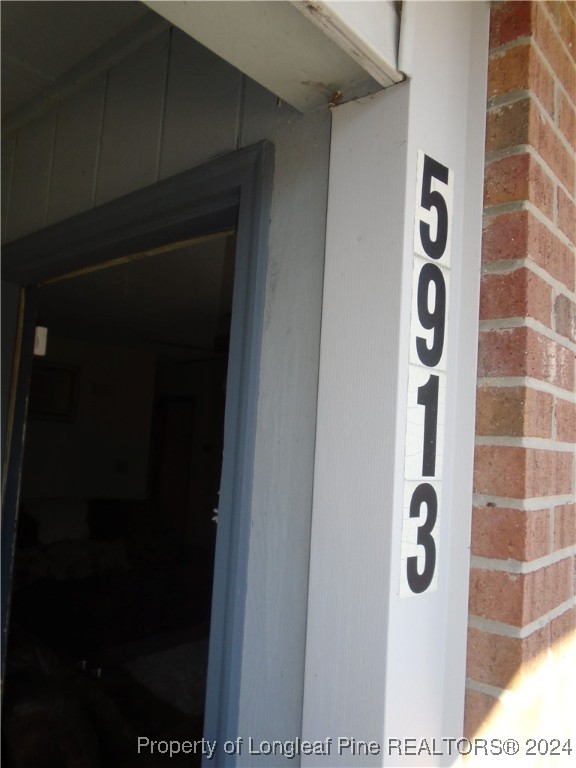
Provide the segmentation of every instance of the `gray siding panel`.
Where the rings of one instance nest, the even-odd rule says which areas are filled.
[[[47,223],[59,221],[90,208],[93,204],[94,191],[106,89],[106,76],[101,76],[60,106],[55,140]]]
[[[257,139],[258,126],[273,128],[270,138],[276,146],[258,409],[246,621],[239,733],[256,739],[293,739],[300,734],[302,709],[312,489],[313,482],[316,409],[330,129],[330,115],[327,109],[302,117],[287,106],[282,123],[276,116],[285,109],[276,107],[276,99],[255,84],[247,104],[260,105],[259,111],[250,111],[244,134],[247,143]],[[295,761],[276,756],[274,765],[295,765]],[[252,756],[249,763],[255,765],[270,758]]]
[[[279,129],[289,121],[296,120],[302,116],[294,108],[278,99],[275,95],[252,80],[247,78],[244,97],[244,106],[240,137],[240,146],[248,146],[264,138],[273,139]]]
[[[237,70],[175,28],[172,32],[171,56],[167,91],[165,123],[160,166],[160,177],[165,178],[197,165],[219,155],[231,152],[237,148],[237,128],[242,89],[242,75]]]
[[[168,33],[147,45],[109,71],[94,201],[89,198],[90,176],[103,93],[93,82],[93,101],[80,97],[61,107],[49,211],[51,219],[113,199],[238,148],[268,137],[276,148],[258,404],[251,535],[249,547],[248,590],[241,688],[240,733],[257,738],[294,739],[301,730],[313,469],[330,125],[330,112],[326,109],[304,116],[178,31],[173,31],[170,51]],[[43,118],[43,133],[38,126],[26,126],[18,136],[14,182],[10,201],[11,237],[17,237],[43,227],[47,203],[46,195],[54,135],[54,115]],[[94,116],[94,124],[87,126],[89,113]],[[74,148],[66,156],[66,144]]]
[[[45,226],[56,118],[56,110],[52,110],[38,119],[23,127],[17,135],[10,200],[10,207],[7,225],[7,239],[12,240]]]
[[[161,139],[166,71],[169,43],[169,31],[144,46],[109,72],[109,77],[96,196],[96,204],[103,203],[155,182],[158,176],[158,156]]]

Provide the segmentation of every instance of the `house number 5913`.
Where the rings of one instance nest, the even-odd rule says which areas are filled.
[[[453,172],[443,164],[420,150],[417,160],[417,188],[415,220],[412,297],[405,467],[404,510],[401,559],[402,565],[400,594],[404,597],[433,590],[437,582],[439,543],[437,533],[439,525],[442,481],[446,379],[447,316],[450,280],[453,197]]]

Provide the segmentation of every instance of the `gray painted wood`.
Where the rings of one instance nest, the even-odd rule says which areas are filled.
[[[143,43],[156,37],[169,28],[168,23],[154,15],[149,14],[129,25],[75,64],[72,64],[85,48],[86,40],[81,40],[80,49],[71,53],[71,47],[60,45],[55,53],[55,45],[44,47],[35,68],[46,75],[46,86],[39,92],[34,86],[31,98],[22,101],[22,105],[8,114],[3,122],[3,133],[7,135],[15,132],[22,126],[33,120],[53,104],[71,98],[75,92],[83,89],[88,83],[137,50]],[[48,7],[50,29],[58,29],[62,40],[71,41],[72,32],[66,31],[67,5],[57,7]],[[32,18],[37,29],[29,38],[33,39],[42,23],[42,8],[36,6],[32,14],[26,10],[28,24],[21,24],[22,29],[26,28]],[[89,19],[90,11],[97,3],[92,3],[90,7],[82,6],[68,6],[81,13],[83,20]],[[96,38],[102,32],[105,38],[110,29],[106,22],[98,29],[99,21],[92,19],[91,23],[96,27]],[[61,66],[50,72],[56,58],[63,51],[67,65]],[[124,3],[119,7],[118,2],[113,12],[118,23],[120,13],[132,4]],[[99,3],[99,8],[95,13],[100,17],[106,4]],[[49,66],[45,66],[46,59],[42,56],[48,56]]]
[[[238,728],[245,734],[270,738],[293,738],[300,733],[302,711],[310,517],[312,506],[315,424],[330,126],[330,112],[325,108],[304,117],[265,89],[246,79],[241,74],[181,35],[175,33],[167,95],[164,91],[167,52],[157,40],[110,71],[95,204],[115,199],[155,181],[160,141],[160,174],[164,177],[214,156],[270,137],[277,149],[265,289],[264,324],[259,371],[255,442],[256,456],[250,513],[250,538],[247,554],[248,599],[245,616],[241,615],[242,674],[238,683],[239,709],[235,715]],[[27,264],[23,272],[31,280],[43,273],[34,251],[23,244],[12,253]],[[60,198],[61,210],[72,204],[73,185]],[[19,234],[32,233],[42,225],[32,221],[20,227]],[[54,248],[62,255],[62,242],[51,227]],[[138,231],[138,238],[145,236],[154,222],[146,221]],[[72,245],[74,265],[82,258],[81,250]],[[29,179],[20,177],[22,200]],[[83,230],[83,215],[75,219],[79,234]],[[108,234],[104,232],[102,248],[108,248]],[[164,133],[161,132],[163,103],[165,107]],[[70,132],[68,141],[81,141]],[[32,245],[45,234],[38,232]],[[101,213],[94,208],[95,222]],[[126,215],[131,211],[128,197]]]
[[[258,128],[269,131],[276,148],[260,376],[250,546],[239,731],[245,738],[291,740],[300,734],[304,676],[304,663],[317,387],[330,127],[330,112],[324,108],[303,118],[291,108],[278,108],[275,97],[253,83],[246,103],[258,108],[245,123],[244,140],[255,141]],[[270,763],[270,758],[243,757],[237,765]],[[275,756],[274,765],[294,764],[294,760]]]
[[[10,386],[10,407],[14,407],[11,416],[11,429],[7,430],[5,452],[3,457],[1,538],[1,610],[2,632],[2,680],[4,673],[10,600],[11,575],[13,569],[20,490],[28,391],[33,355],[34,334],[36,314],[35,289],[20,292],[17,303],[14,288],[9,288],[9,304],[8,311],[12,317],[8,320],[8,330],[10,334],[15,330],[17,350],[12,363],[13,368],[17,365],[16,375],[12,375],[13,390]],[[5,295],[5,289],[3,284],[3,300]]]
[[[21,129],[17,136],[6,232],[8,241],[19,237],[45,226],[56,118],[56,110],[53,110]]]
[[[158,179],[158,156],[161,139],[164,103],[164,94],[169,43],[168,31],[139,50],[109,72],[109,76],[96,195],[96,204],[102,203],[152,183]]]
[[[48,224],[65,219],[91,207],[93,203],[94,191],[106,89],[106,76],[101,76],[60,106],[57,122],[47,220]]]
[[[180,31],[175,28],[172,32],[171,56],[167,87],[165,121],[160,164],[160,178],[165,178],[219,155],[232,151],[237,148],[237,138],[239,114],[242,107],[242,75],[227,63]]]
[[[244,98],[244,106],[240,136],[240,146],[247,146],[259,140],[264,136],[272,139],[281,128],[289,122],[296,120],[300,117],[300,113],[288,104],[266,89],[251,79],[246,78]]]
[[[239,189],[247,157],[257,152],[258,147],[251,147],[226,158],[211,161],[210,172],[180,174],[124,196],[118,200],[89,210],[20,239],[5,245],[3,251],[3,277],[23,285],[34,285],[46,280],[104,262],[216,232],[228,232],[236,226]],[[221,180],[222,174],[227,174],[226,185]]]

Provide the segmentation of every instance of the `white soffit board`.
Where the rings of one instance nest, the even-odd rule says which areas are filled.
[[[307,112],[331,102],[346,101],[368,95],[403,78],[394,69],[396,58],[386,67],[382,64],[383,52],[378,62],[374,51],[378,48],[396,51],[400,22],[391,2],[372,2],[318,3],[314,4],[255,0],[229,0],[184,2],[159,0],[146,0],[146,5],[257,82],[300,111]],[[387,35],[367,34],[373,26],[389,26]],[[333,12],[333,5],[343,6],[340,13]],[[391,39],[395,41],[382,44],[382,38]]]
[[[321,2],[314,0],[294,0],[293,5],[304,14],[349,55],[355,59],[375,80],[385,87],[401,81],[404,77],[398,70],[398,58],[400,19],[395,3],[390,0],[373,1],[361,0],[328,0]]]

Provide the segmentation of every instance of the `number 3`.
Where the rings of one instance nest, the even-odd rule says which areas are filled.
[[[414,491],[410,505],[410,518],[420,517],[420,509],[422,504],[426,505],[427,514],[424,523],[418,527],[417,544],[424,547],[424,570],[419,574],[417,565],[418,557],[412,556],[407,558],[407,578],[410,589],[415,593],[422,593],[429,587],[435,571],[436,555],[436,548],[434,539],[431,534],[436,522],[438,501],[434,487],[429,483],[421,483]]]

